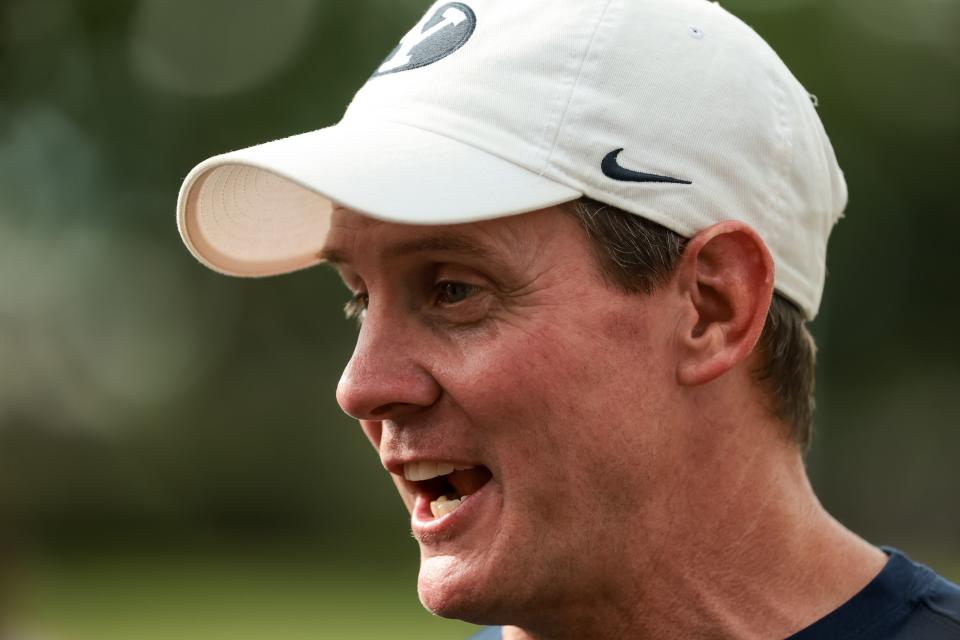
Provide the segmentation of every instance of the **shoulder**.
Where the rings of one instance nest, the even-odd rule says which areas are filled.
[[[923,565],[910,561],[914,568],[914,575],[910,589],[910,602],[912,606],[910,613],[904,620],[894,639],[937,640],[960,640],[960,586],[949,581]]]
[[[930,628],[931,632],[938,631],[945,635],[930,635],[934,638],[941,638],[960,639],[960,586],[934,574],[934,578],[930,583],[928,587],[919,597],[918,615],[922,618],[925,626]]]

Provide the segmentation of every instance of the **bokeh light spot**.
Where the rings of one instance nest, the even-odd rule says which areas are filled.
[[[266,81],[292,60],[305,40],[313,13],[313,3],[308,0],[277,0],[267,3],[238,3],[227,0],[204,0],[187,4],[166,2],[162,0],[142,0],[134,15],[130,43],[133,74],[142,82],[153,89],[188,95],[209,96],[229,94],[253,88]]]

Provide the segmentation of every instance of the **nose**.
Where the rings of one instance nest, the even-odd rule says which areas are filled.
[[[434,405],[441,393],[441,387],[419,356],[428,352],[427,346],[412,333],[399,326],[391,326],[368,316],[361,328],[355,350],[342,375],[337,388],[337,401],[344,412],[359,420],[384,420],[398,417]]]

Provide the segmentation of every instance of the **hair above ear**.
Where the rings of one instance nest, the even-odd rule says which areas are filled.
[[[773,293],[774,265],[769,251],[760,236],[748,225],[739,221],[731,220],[715,224],[700,232],[690,239],[680,260],[675,276],[676,282],[687,303],[687,313],[677,327],[677,343],[680,350],[677,365],[677,381],[684,385],[704,384],[722,375],[749,357],[762,332]]]

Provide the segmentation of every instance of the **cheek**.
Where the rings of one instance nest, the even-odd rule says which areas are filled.
[[[464,365],[458,373],[458,385],[463,392],[457,400],[472,416],[484,416],[480,422],[508,423],[513,426],[500,435],[513,435],[519,438],[525,433],[534,436],[545,432],[554,415],[577,415],[580,406],[576,399],[589,384],[588,375],[571,347],[574,339],[548,327],[542,327],[535,332],[503,331],[496,338],[486,343],[464,360]],[[485,424],[485,428],[495,425]]]
[[[648,448],[647,440],[654,425],[664,375],[650,343],[648,327],[643,318],[618,312],[583,318],[575,315],[565,324],[558,321],[536,327],[535,331],[502,331],[463,360],[445,387],[481,435],[482,444],[505,470],[507,481],[524,473],[531,490],[542,487],[548,492],[561,488],[567,492],[622,491],[621,477],[636,460],[638,451]]]

